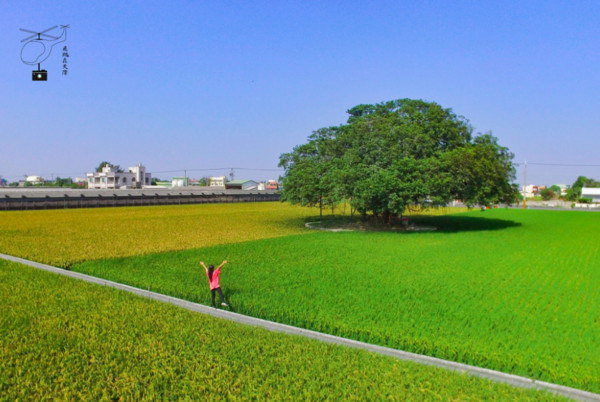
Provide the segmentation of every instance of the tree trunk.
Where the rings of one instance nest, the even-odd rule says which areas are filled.
[[[322,198],[321,196],[319,200],[320,212],[320,220],[324,219],[323,218],[323,203]]]

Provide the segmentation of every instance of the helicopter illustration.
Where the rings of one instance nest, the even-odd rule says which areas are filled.
[[[46,33],[59,27],[56,25],[52,27],[40,32],[31,31],[26,29],[20,28],[21,31],[34,34],[20,41],[25,43],[21,50],[21,58],[22,62],[28,65],[37,65],[38,69],[33,71],[32,79],[43,81],[47,80],[47,70],[40,70],[40,64],[49,57],[54,47],[58,44],[66,41],[67,37],[67,30],[71,25],[61,25],[60,28],[62,31],[61,35],[57,37]]]

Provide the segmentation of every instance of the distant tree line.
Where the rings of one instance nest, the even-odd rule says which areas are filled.
[[[590,178],[583,176],[579,176],[577,179],[569,189],[567,189],[566,198],[567,200],[572,201],[588,202],[592,200],[586,199],[582,199],[581,196],[583,187],[590,187],[595,188],[600,187],[600,182]]]
[[[25,181],[17,182],[13,182],[7,183],[7,187],[16,187],[20,186],[27,187],[48,187],[71,188],[78,189],[83,188],[87,188],[87,183],[80,184],[76,182],[71,178],[64,178],[58,177],[53,180],[44,181],[43,183],[33,183]]]
[[[561,199],[567,201],[573,201],[585,203],[587,202],[591,202],[591,199],[583,198],[581,196],[583,187],[594,188],[600,187],[600,182],[584,176],[579,176],[573,184],[567,188],[565,194],[558,185],[553,185],[547,188],[542,189],[539,193],[539,196],[546,201],[553,199]]]
[[[294,147],[292,151],[281,155],[279,166],[285,169],[282,179],[282,200],[305,206],[319,206],[322,213],[324,207],[333,208],[344,201],[351,205],[351,215],[357,212],[364,216],[370,213],[386,222],[403,214],[406,209],[415,206],[426,207],[446,205],[457,198],[469,206],[515,202],[518,187],[510,183],[515,179],[515,169],[512,162],[513,156],[506,147],[500,146],[491,133],[472,135],[473,130],[466,119],[435,103],[409,99],[401,99],[373,105],[359,105],[347,111],[349,117],[346,124],[316,130],[308,138],[308,142]]]

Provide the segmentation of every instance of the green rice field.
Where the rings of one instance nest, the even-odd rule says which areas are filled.
[[[514,400],[560,400],[547,393],[519,389],[485,380],[360,351],[228,322],[142,298],[114,289],[106,288],[9,262],[0,261],[0,400],[205,400],[209,399],[248,400],[258,399],[291,400],[333,399],[338,400],[418,400],[429,399],[462,400],[501,399]]]
[[[172,237],[184,229],[162,227],[164,240],[153,253],[152,241],[160,241],[160,234],[153,233],[149,242],[141,241],[139,254],[132,247],[109,258],[104,250],[110,245],[109,235],[98,236],[99,242],[80,241],[80,245],[93,252],[68,257],[69,269],[210,305],[207,280],[199,260],[217,265],[226,258],[229,262],[222,270],[221,284],[233,311],[349,338],[502,371],[600,393],[600,299],[597,295],[600,284],[599,253],[600,213],[496,209],[438,216],[421,216],[411,218],[419,225],[438,227],[435,232],[362,231],[338,233],[304,229],[303,222],[314,220],[309,214],[273,203],[278,218],[263,224],[256,216],[241,234],[236,233],[230,219],[240,217],[233,206],[225,206],[221,219],[227,221],[227,231],[217,230],[218,241],[210,242],[210,227],[191,217],[204,216],[200,206],[157,210],[167,222],[171,215],[185,215],[197,230],[203,230],[204,246],[180,248],[173,244]],[[152,209],[147,208],[140,212],[126,212],[130,218],[121,223],[112,221],[104,224],[117,238],[126,237]],[[36,234],[32,227],[11,217],[9,228],[0,221],[0,235],[10,235],[22,245]],[[62,259],[51,247],[36,249],[29,247],[25,257],[43,261]],[[69,236],[79,236],[86,228],[63,216],[62,220],[70,221]],[[40,244],[60,240],[60,234],[45,227],[40,233],[53,233],[55,237],[39,236]],[[8,252],[10,240],[0,244],[0,252]],[[102,225],[98,222],[93,229],[102,234]],[[245,206],[247,212],[264,206]],[[86,210],[93,221],[96,210]],[[212,216],[208,222],[219,222],[219,217]],[[12,248],[9,254],[18,255],[20,250]],[[35,225],[43,228],[44,224],[39,219]],[[94,247],[103,250],[96,257]]]
[[[600,283],[599,254],[600,214],[564,211],[487,210],[445,217],[423,218],[425,224],[438,226],[440,231],[414,233],[320,232],[167,253],[80,263],[73,266],[74,270],[206,304],[210,303],[205,276],[197,261],[202,260],[216,264],[226,258],[230,263],[222,270],[222,286],[236,312],[368,342],[525,376],[596,392],[600,392],[600,300],[597,296]]]

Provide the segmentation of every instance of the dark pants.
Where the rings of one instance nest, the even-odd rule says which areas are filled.
[[[213,289],[211,289],[212,303],[213,307],[216,307],[215,302],[215,293],[218,292],[220,296],[221,300],[221,302],[225,302],[225,300],[223,294],[223,293],[220,287]]]

